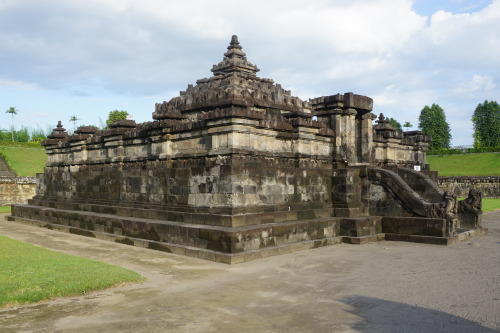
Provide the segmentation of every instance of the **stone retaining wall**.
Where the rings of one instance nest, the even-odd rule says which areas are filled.
[[[500,198],[500,176],[490,176],[486,177],[480,176],[464,176],[462,177],[439,177],[438,183],[440,188],[453,193],[460,197],[467,197],[470,189],[473,188],[478,190],[483,193],[483,197],[488,198]]]
[[[27,203],[28,199],[32,198],[35,194],[36,190],[36,177],[0,177],[0,206],[3,206],[15,204],[23,204]]]

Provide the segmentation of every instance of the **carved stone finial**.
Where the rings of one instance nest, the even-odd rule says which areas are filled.
[[[228,51],[224,53],[224,57],[223,61],[218,64],[213,66],[212,71],[214,75],[218,75],[231,74],[237,72],[251,75],[255,76],[259,69],[254,65],[247,61],[246,57],[246,53],[242,51],[242,48],[238,40],[237,35],[233,35],[230,42],[229,46],[227,47]]]
[[[51,134],[47,136],[47,138],[52,139],[63,139],[67,137],[69,135],[66,133],[66,129],[64,129],[62,124],[61,121],[58,121],[58,123],[56,126],[56,128],[54,128]]]
[[[377,121],[376,119],[377,124],[373,128],[377,131],[396,131],[396,130],[390,123],[383,114],[384,113],[380,113],[380,114]]]
[[[231,39],[230,45],[227,48],[228,50],[233,49],[239,49],[241,50],[242,48],[239,44],[239,43],[237,35],[233,35]]]

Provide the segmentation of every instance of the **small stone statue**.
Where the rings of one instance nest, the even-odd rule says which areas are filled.
[[[475,189],[470,189],[469,193],[467,198],[459,202],[458,208],[458,212],[464,214],[482,214],[482,193],[479,191]]]
[[[428,214],[429,217],[434,217],[446,219],[447,223],[447,232],[449,236],[454,235],[456,228],[457,202],[456,194],[451,193],[445,191],[443,194],[443,198],[441,202],[433,205],[429,207]]]

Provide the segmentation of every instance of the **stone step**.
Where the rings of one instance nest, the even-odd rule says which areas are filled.
[[[265,223],[276,223],[323,218],[334,216],[332,208],[312,208],[299,210],[298,208],[285,207],[280,211],[259,212],[255,209],[249,208],[249,212],[238,214],[229,212],[223,213],[216,213],[212,211],[187,211],[187,207],[173,207],[165,205],[158,205],[143,203],[129,203],[126,206],[114,201],[93,200],[81,201],[68,201],[40,199],[35,197],[29,201],[29,205],[75,211],[90,212],[128,217],[143,218],[156,220],[182,222],[218,226],[235,227],[257,225]],[[260,207],[262,211],[267,207]]]
[[[228,264],[235,264],[276,255],[279,255],[303,250],[316,248],[340,243],[343,240],[341,236],[326,237],[319,239],[313,239],[281,244],[235,253],[226,253],[205,248],[201,248],[183,244],[177,244],[169,242],[164,242],[120,235],[99,231],[91,231],[75,227],[20,217],[8,216],[6,220],[46,228],[53,230],[115,242],[127,245],[131,245],[180,255],[184,255]]]
[[[14,206],[14,220],[21,219],[35,220],[47,225],[61,225],[72,229],[83,235],[91,236],[95,233],[104,233],[127,238],[141,239],[145,241],[150,241],[188,246],[225,253],[237,253],[258,250],[263,248],[307,241],[318,240],[340,236],[340,218],[325,218],[276,223],[268,223],[250,226],[232,227],[217,226],[192,223],[128,217],[90,212],[65,210],[60,209],[28,205]]]

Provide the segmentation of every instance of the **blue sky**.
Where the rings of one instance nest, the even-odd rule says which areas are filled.
[[[68,130],[74,126],[68,122],[72,114],[81,119],[77,125],[99,125],[111,109],[128,110],[137,122],[150,121],[155,103],[170,99],[198,79],[211,76],[211,66],[221,61],[232,34],[237,34],[249,61],[260,67],[259,76],[270,78],[303,99],[348,92],[369,96],[374,99],[374,114],[383,113],[402,122],[409,121],[417,128],[419,111],[426,105],[437,103],[444,109],[452,130],[452,145],[469,145],[473,143],[471,117],[476,105],[486,100],[500,100],[500,0],[486,1],[452,0],[444,1],[422,0],[276,0],[272,1],[222,0],[140,0],[0,0],[0,128],[9,128],[11,117],[4,111],[14,105],[20,112],[14,119],[16,126],[52,128],[60,119]]]

